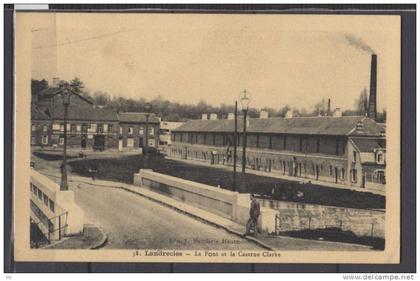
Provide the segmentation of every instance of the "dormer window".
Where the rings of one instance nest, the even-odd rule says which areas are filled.
[[[376,163],[379,164],[385,164],[385,158],[384,151],[380,150],[376,151]]]

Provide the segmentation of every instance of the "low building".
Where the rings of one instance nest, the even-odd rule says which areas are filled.
[[[181,122],[177,122],[161,121],[160,124],[159,144],[161,146],[169,146],[171,143],[171,131],[179,127],[185,123]]]
[[[157,148],[159,143],[159,136],[160,120],[154,114],[150,114],[133,112],[118,113],[119,123],[119,130],[120,140],[119,149],[128,149],[141,148],[145,147],[146,143],[146,122],[148,125],[148,147],[152,147]],[[148,116],[148,122],[147,119],[147,114]]]
[[[383,128],[371,119],[363,116],[345,116],[334,117],[265,118],[250,118],[247,125],[246,164],[247,169],[260,170],[292,177],[310,179],[362,187],[369,185],[383,185],[385,181],[385,139]],[[213,164],[233,165],[233,155],[234,120],[192,120],[172,131],[171,139],[172,143],[168,153],[171,157],[201,161]],[[243,119],[238,121],[237,154],[238,165],[242,163],[242,145],[243,141],[242,130]]]

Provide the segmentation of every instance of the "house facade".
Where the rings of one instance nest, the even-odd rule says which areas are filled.
[[[70,99],[70,104],[68,108],[67,121],[67,143],[68,147],[84,149],[92,149],[96,150],[142,148],[145,144],[144,129],[146,125],[145,113],[119,113],[112,109],[95,106],[93,102],[87,97],[81,95],[73,94]],[[31,145],[45,147],[62,147],[64,144],[64,108],[61,95],[57,94],[58,88],[48,88],[33,100],[31,108]],[[159,132],[159,120],[152,114],[149,119],[149,146],[157,147]]]
[[[381,173],[380,168],[385,173],[385,139],[383,129],[372,120],[363,116],[333,117],[320,117],[278,118],[249,119],[247,126],[246,151],[246,168],[275,173],[292,177],[316,180],[361,187],[365,187],[369,185],[383,185],[385,181],[385,174],[376,176]],[[212,164],[233,165],[233,154],[234,120],[192,120],[172,131],[172,142],[169,152],[170,157],[208,162]],[[242,162],[242,126],[243,120],[238,120],[237,151],[237,162],[240,166]],[[382,154],[380,164],[375,161],[375,154]]]
[[[146,133],[148,133],[148,147],[152,147],[157,148],[159,144],[159,136],[160,120],[153,114],[149,114],[148,121],[145,113],[127,112],[118,114],[119,122],[119,130],[120,140],[119,149],[127,149],[144,148],[146,144]],[[146,132],[146,124],[147,122],[148,132]]]

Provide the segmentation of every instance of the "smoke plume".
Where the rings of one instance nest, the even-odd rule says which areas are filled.
[[[356,48],[369,53],[372,54],[374,54],[375,53],[373,49],[366,43],[360,38],[358,38],[351,34],[344,34],[345,38],[350,45]]]

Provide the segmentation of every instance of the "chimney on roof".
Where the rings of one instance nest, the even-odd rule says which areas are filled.
[[[228,113],[227,119],[230,120],[234,120],[235,118],[235,117],[234,113]]]
[[[259,117],[261,118],[259,119],[267,119],[269,116],[268,111],[264,110],[261,110],[260,113]]]
[[[334,117],[342,117],[342,112],[340,108],[336,108],[333,114]]]
[[[331,100],[329,97],[327,105],[327,109],[326,116],[331,116]]]
[[[210,116],[210,120],[217,120],[218,118],[217,113],[211,113]]]
[[[376,121],[377,115],[377,56],[376,54],[372,54],[371,59],[371,65],[370,86],[370,90],[368,108],[368,117]]]
[[[285,118],[292,118],[293,117],[293,113],[292,110],[288,110],[285,115]]]
[[[60,80],[60,78],[58,77],[53,77],[52,80],[52,86],[54,87],[58,87]]]
[[[364,131],[364,125],[362,121],[358,121],[358,123],[356,125],[356,133],[363,133]]]
[[[208,117],[207,113],[203,113],[202,116],[201,120],[202,119],[203,120],[207,120],[208,118]]]

